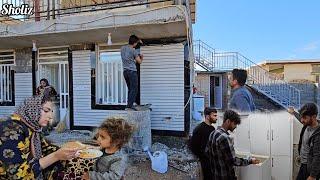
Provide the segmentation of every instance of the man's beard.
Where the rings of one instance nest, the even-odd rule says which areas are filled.
[[[209,121],[211,124],[216,123],[217,120],[215,120],[209,119]]]

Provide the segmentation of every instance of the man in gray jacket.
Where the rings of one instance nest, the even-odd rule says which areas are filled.
[[[312,103],[307,103],[301,108],[300,112],[301,118],[301,122],[306,128],[303,134],[302,138],[301,153],[300,152],[301,158],[301,162],[302,162],[301,166],[303,166],[303,161],[307,160],[306,161],[307,167],[305,168],[301,167],[297,179],[303,179],[307,178],[307,180],[315,180],[320,178],[320,123],[318,119],[317,120],[318,109],[316,104]]]

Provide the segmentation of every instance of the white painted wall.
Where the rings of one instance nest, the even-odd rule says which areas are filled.
[[[74,126],[99,126],[103,120],[109,117],[113,116],[117,116],[126,117],[127,116],[126,111],[106,110],[96,110],[91,109],[91,74],[90,55],[90,51],[73,51],[72,55],[73,59],[73,90],[74,96],[73,94],[74,106]]]
[[[299,80],[303,79],[313,81],[315,81],[315,76],[314,76],[311,74],[312,70],[312,65],[310,64],[288,64],[284,65],[284,80],[288,82],[292,81],[293,80]]]
[[[15,106],[0,106],[0,117],[8,116],[9,115],[24,101],[26,97],[32,96],[32,73],[15,73]]]
[[[140,86],[141,90],[141,104],[152,103],[151,122],[151,129],[164,130],[184,131],[184,46],[181,44],[172,44],[174,45],[152,46],[145,46],[140,50],[145,57],[141,66],[140,78],[141,82]],[[166,117],[172,118],[169,121]]]

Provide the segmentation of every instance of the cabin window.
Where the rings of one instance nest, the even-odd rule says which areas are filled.
[[[120,51],[99,51],[97,69],[97,80],[96,87],[97,89],[96,104],[107,105],[127,105],[127,90],[128,92],[127,86],[125,80],[123,76],[123,72],[121,56]]]
[[[10,50],[6,51],[0,51],[0,105],[4,106],[8,106],[13,105],[14,101],[14,74],[13,67],[15,63],[15,54],[13,50]]]

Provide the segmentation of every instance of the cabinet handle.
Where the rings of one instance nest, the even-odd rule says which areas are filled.
[[[273,162],[273,158],[271,158],[272,163],[272,167],[274,167]]]
[[[267,140],[269,140],[269,129],[267,132]]]
[[[274,140],[273,135],[273,130],[271,130],[271,134],[272,142]]]
[[[250,139],[250,131],[248,131],[248,139]]]

